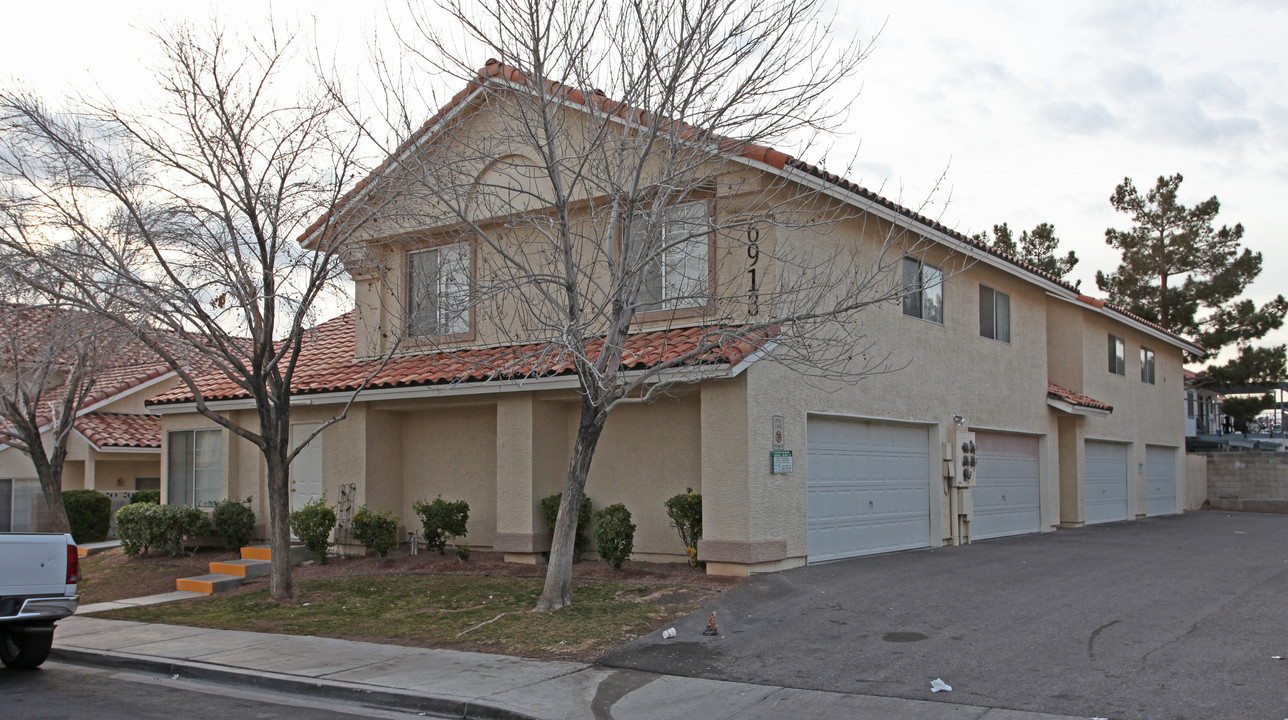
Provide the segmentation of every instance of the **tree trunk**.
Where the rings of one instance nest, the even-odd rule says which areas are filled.
[[[283,440],[275,446],[271,443],[269,451],[265,453],[267,468],[267,484],[270,516],[269,529],[271,555],[270,594],[274,600],[285,600],[293,597],[291,570],[291,550],[289,516],[290,511],[289,484],[289,467],[286,463],[283,445],[289,441]]]
[[[71,533],[69,522],[61,495],[61,475],[55,476],[51,473],[52,468],[47,468],[39,473],[43,497],[47,507],[52,532]]]
[[[571,580],[577,522],[589,468],[607,417],[596,408],[587,397],[583,395],[580,421],[575,445],[568,472],[555,527],[545,585],[535,609],[539,611],[564,608],[571,605]]]
[[[71,533],[70,525],[62,498],[61,476],[62,464],[65,454],[55,451],[53,458],[45,457],[43,445],[40,441],[39,430],[34,429],[36,443],[28,442],[27,446],[30,450],[27,454],[33,464],[41,487],[43,499],[47,507],[51,530],[60,533]]]

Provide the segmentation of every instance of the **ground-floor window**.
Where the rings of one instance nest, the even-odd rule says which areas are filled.
[[[48,529],[48,512],[39,481],[34,479],[0,479],[0,532],[37,532]]]
[[[201,506],[219,502],[222,494],[222,439],[220,429],[173,431],[168,434],[168,472],[167,476],[168,504]]]

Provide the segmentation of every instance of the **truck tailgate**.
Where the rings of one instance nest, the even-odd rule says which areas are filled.
[[[21,533],[0,533],[0,597],[19,595],[26,596],[63,595],[66,588],[67,546],[67,536],[61,534]]]

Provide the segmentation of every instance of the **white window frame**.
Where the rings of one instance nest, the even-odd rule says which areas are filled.
[[[1108,340],[1108,368],[1110,373],[1118,375],[1125,376],[1126,356],[1125,343],[1125,339],[1109,333]]]
[[[982,284],[979,287],[979,300],[980,332],[981,336],[1004,343],[1009,344],[1011,340],[1011,327],[1010,298],[1009,294]]]
[[[223,498],[223,436],[222,429],[204,429],[176,430],[167,432],[166,488],[168,504],[175,505],[205,506],[214,504]],[[189,447],[184,457],[177,457],[175,450],[175,441],[182,436],[191,436]],[[176,467],[181,460],[184,467]],[[179,479],[176,474],[183,474]]]
[[[40,532],[49,530],[50,520],[42,489],[37,478],[0,478],[0,494],[4,495],[3,511],[0,515],[0,532]],[[15,524],[15,513],[18,509],[24,511],[23,523]],[[19,500],[20,494],[24,496],[26,504],[20,506]]]
[[[467,335],[472,329],[471,307],[473,250],[470,242],[463,241],[410,252],[407,256],[407,282],[408,334],[414,337],[437,337]],[[422,265],[433,264],[432,273]]]
[[[632,243],[631,238],[641,232],[647,232],[649,222],[659,222],[647,212],[634,215],[627,227],[624,256],[629,268],[644,274],[636,301],[638,312],[667,311],[703,307],[710,301],[710,209],[706,200],[701,200],[660,208],[660,239],[646,248]],[[641,257],[645,251],[652,257]]]
[[[1151,385],[1156,384],[1156,354],[1152,349],[1142,346],[1140,350],[1141,364],[1141,381]]]
[[[914,257],[904,257],[903,262],[903,314],[936,324],[944,325],[943,270]]]

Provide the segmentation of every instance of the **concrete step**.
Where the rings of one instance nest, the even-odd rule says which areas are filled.
[[[77,547],[78,556],[82,558],[114,548],[119,547],[122,542],[118,539],[106,541],[80,544]]]
[[[238,576],[244,578],[255,578],[269,575],[271,570],[271,562],[266,560],[240,559],[221,562],[213,562],[209,563],[209,569],[212,574],[220,574]]]
[[[209,594],[234,588],[243,584],[244,578],[239,576],[226,574],[214,573],[175,580],[177,590]]]
[[[271,561],[272,554],[270,546],[266,545],[242,547],[240,552],[242,559],[255,560]],[[306,560],[310,559],[310,553],[304,545],[300,544],[293,544],[291,547],[291,565],[298,565]]]

